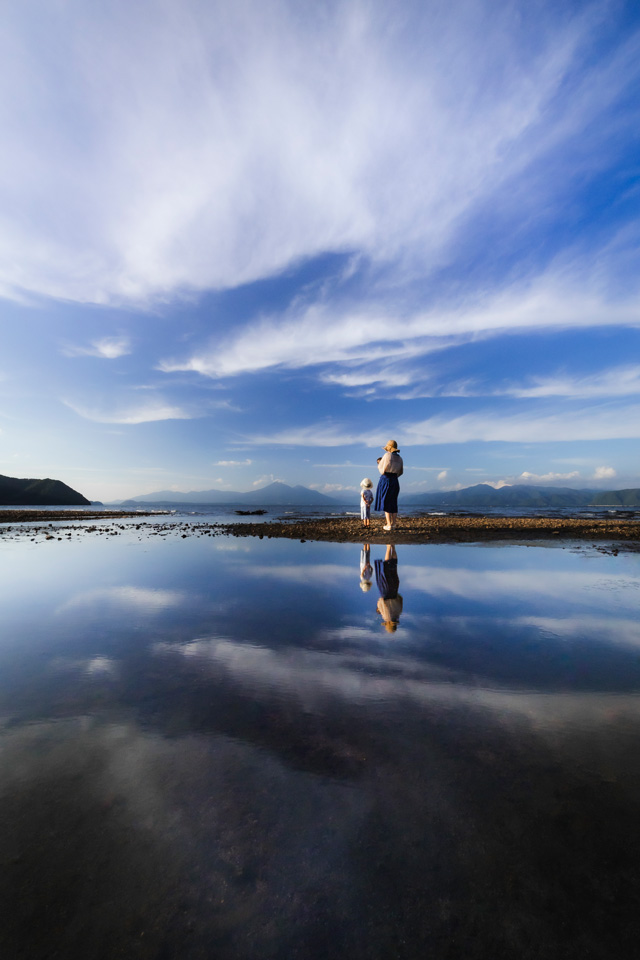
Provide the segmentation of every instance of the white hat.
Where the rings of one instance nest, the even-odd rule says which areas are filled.
[[[361,481],[360,486],[366,488],[370,488],[374,485],[373,484],[371,480],[372,479],[366,478]]]

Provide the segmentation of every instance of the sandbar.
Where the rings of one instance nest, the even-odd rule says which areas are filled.
[[[371,527],[365,528],[360,519],[338,517],[256,523],[223,524],[224,530],[217,530],[235,536],[249,536],[296,539],[310,541],[407,544],[512,540],[554,540],[607,541],[623,543],[625,549],[634,549],[634,544],[640,546],[640,521],[615,518],[501,517],[491,516],[429,516],[399,518],[396,528],[392,532],[383,531],[383,520],[372,520]]]

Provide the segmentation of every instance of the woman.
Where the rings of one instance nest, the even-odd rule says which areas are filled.
[[[384,455],[378,462],[378,468],[381,475],[377,485],[374,510],[385,512],[386,524],[382,529],[389,531],[393,529],[396,523],[398,509],[397,500],[399,492],[399,484],[398,479],[403,473],[403,461],[399,453],[396,441],[391,440],[382,448],[386,451]]]

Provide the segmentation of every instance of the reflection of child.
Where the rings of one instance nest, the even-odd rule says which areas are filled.
[[[374,497],[371,489],[373,485],[371,480],[369,478],[365,478],[360,484],[361,490],[361,518],[365,527],[370,526],[370,510]]]
[[[360,588],[366,593],[371,587],[371,579],[373,572],[370,560],[370,548],[369,544],[364,544],[361,551],[360,568]]]

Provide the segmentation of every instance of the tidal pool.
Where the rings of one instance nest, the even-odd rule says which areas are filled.
[[[424,545],[389,550],[373,545],[368,558],[354,545],[229,538],[140,537],[130,529],[117,537],[39,542],[0,542],[2,639],[0,646],[0,952],[6,960],[129,958],[363,958],[636,958],[640,934],[640,557],[568,546]]]

